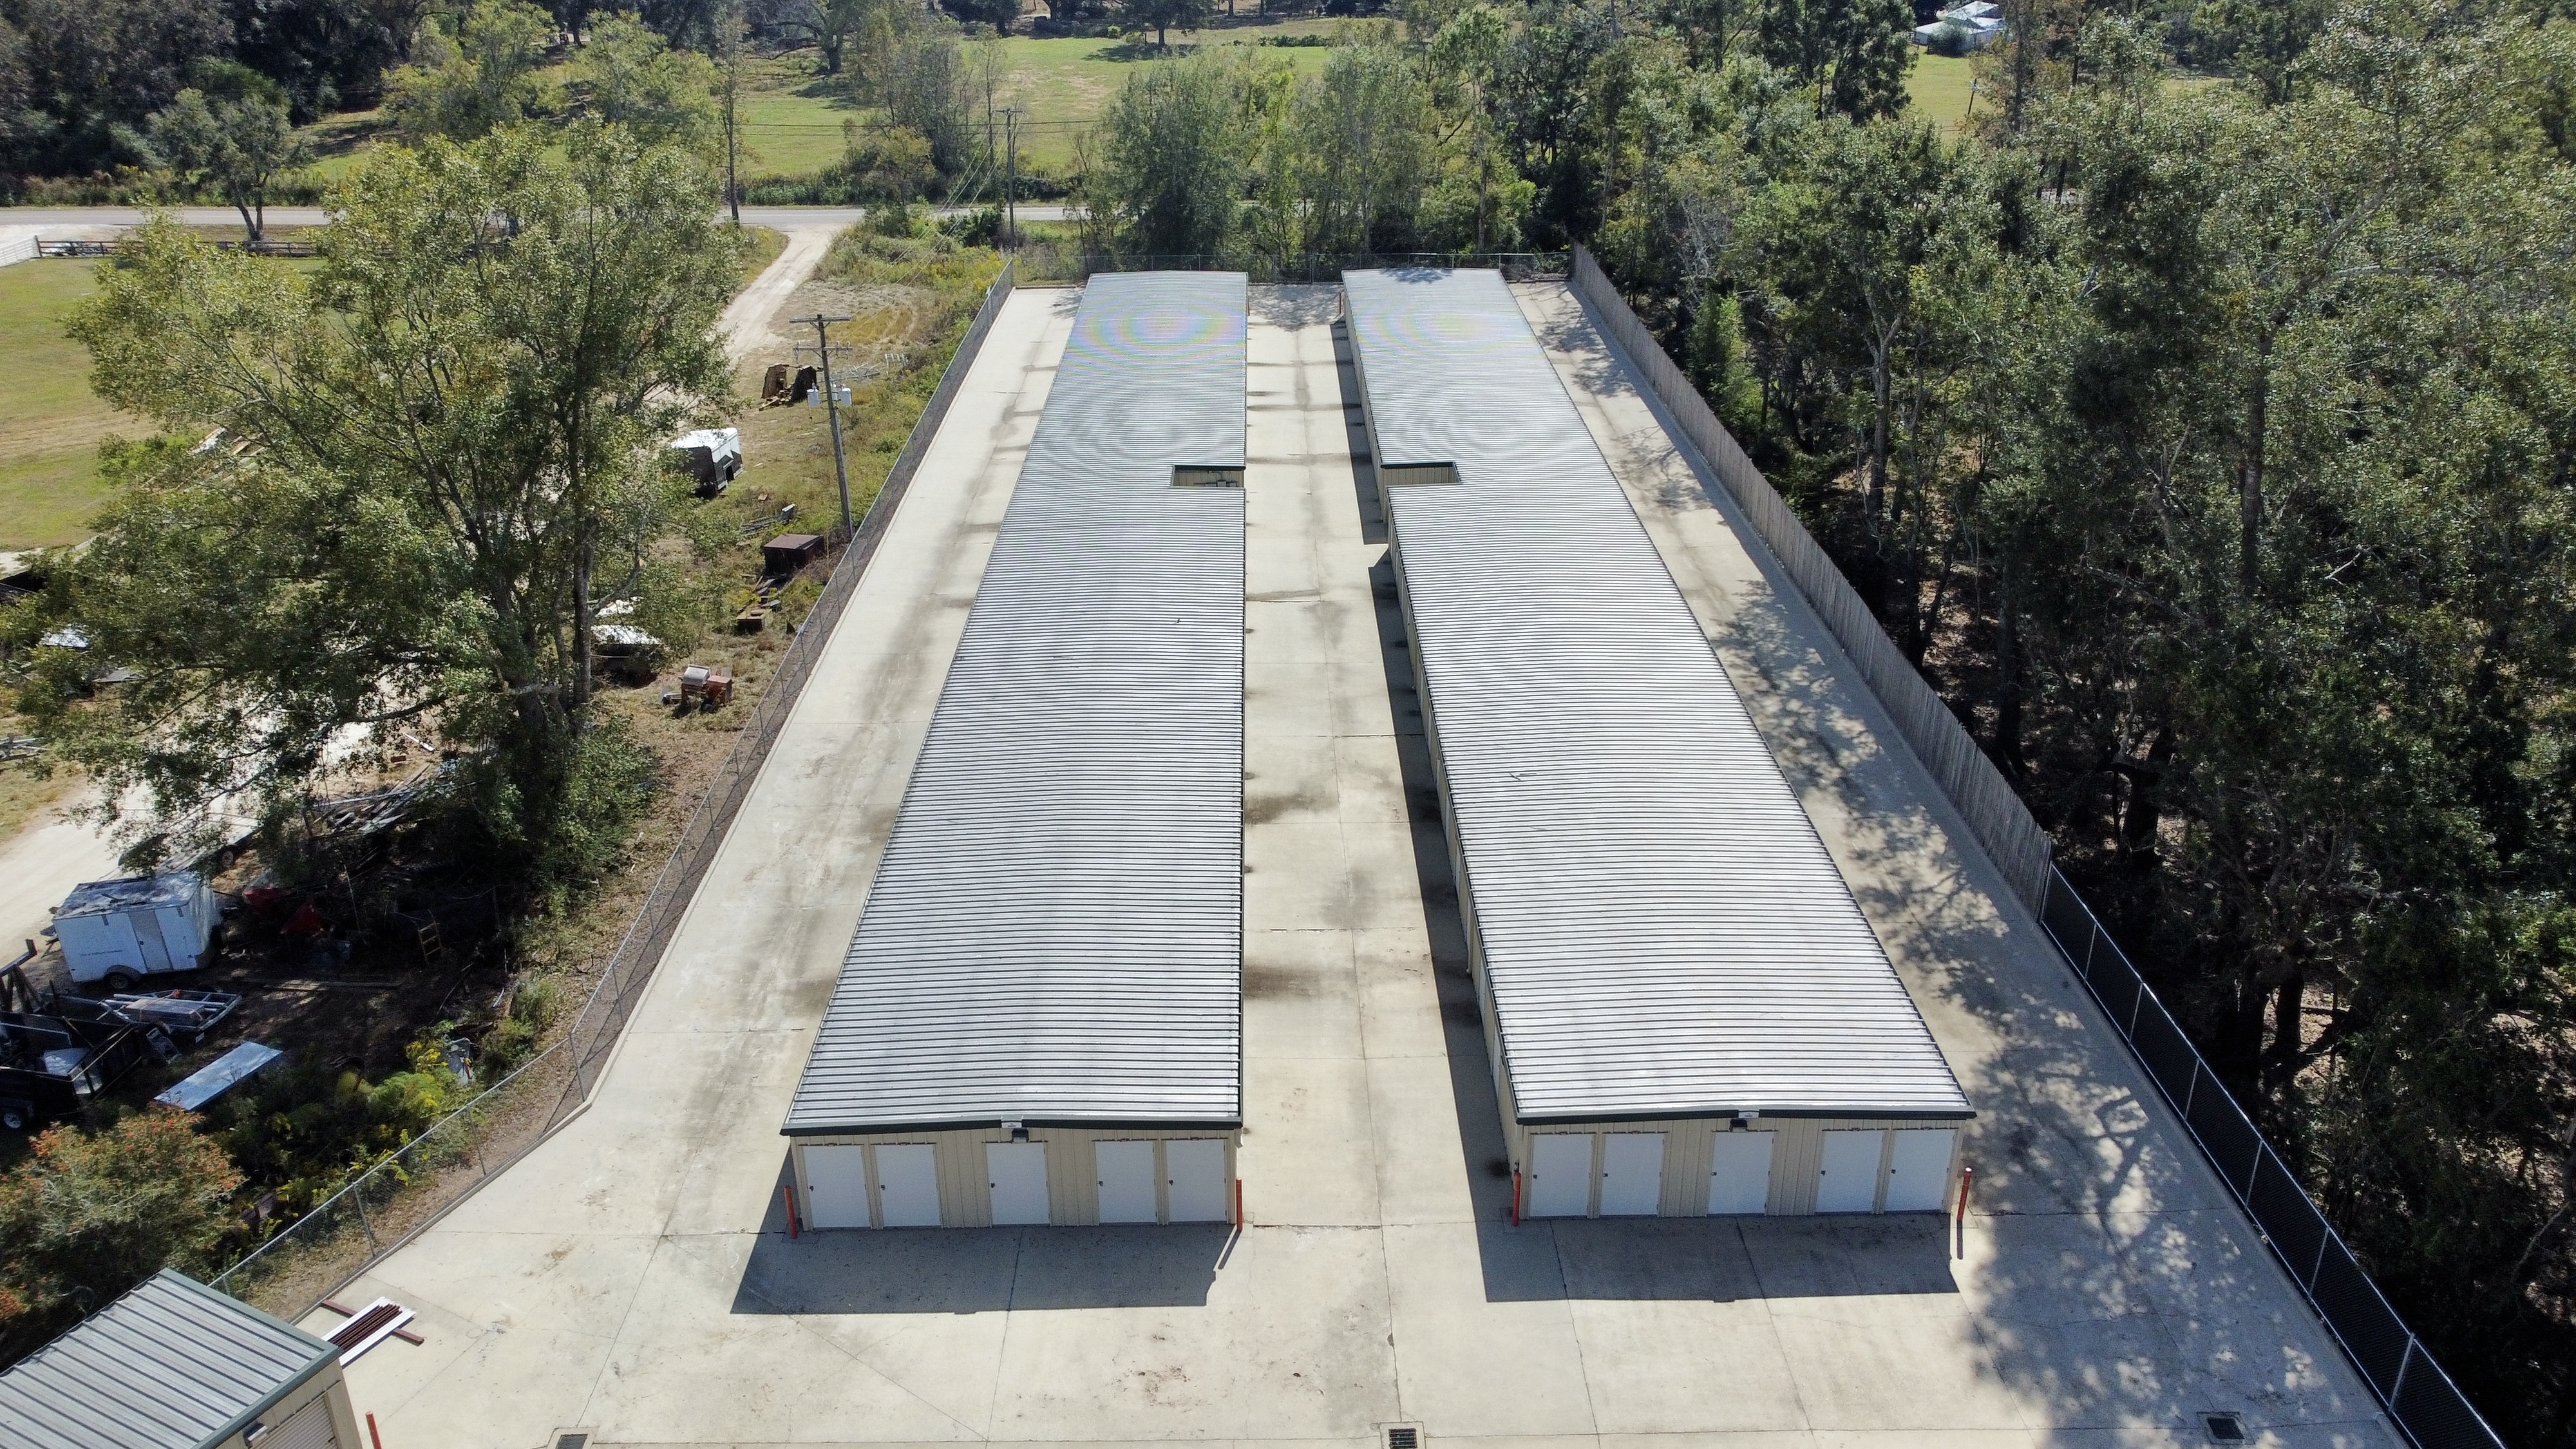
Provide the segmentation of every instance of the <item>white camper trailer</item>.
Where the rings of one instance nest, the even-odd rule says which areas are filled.
[[[698,494],[703,497],[718,497],[740,472],[743,462],[739,431],[734,428],[693,430],[672,440],[665,446],[676,458],[683,472],[696,481]]]
[[[75,983],[105,982],[115,991],[129,990],[145,976],[198,969],[208,961],[220,916],[213,891],[203,876],[191,870],[79,884],[55,911],[54,927],[70,976]]]

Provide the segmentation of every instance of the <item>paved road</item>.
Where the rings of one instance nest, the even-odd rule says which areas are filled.
[[[149,209],[132,207],[0,207],[0,239],[25,232],[50,237],[62,233],[124,229],[142,224],[150,214]],[[743,222],[788,231],[818,226],[845,227],[864,219],[865,210],[857,207],[743,207]],[[328,221],[328,214],[319,207],[272,207],[265,214],[269,226],[318,226]],[[229,207],[183,207],[172,210],[184,223],[200,226],[239,226],[239,214]],[[1061,221],[1068,209],[1060,203],[1021,204],[1019,214],[1023,221]]]
[[[1433,1449],[1885,1449],[1979,1445],[2175,1448],[2205,1442],[2196,1411],[2236,1410],[2283,1449],[2395,1445],[2376,1408],[2042,936],[1971,845],[1807,609],[1764,570],[1569,293],[1557,285],[1520,292],[1580,408],[1982,1114],[1970,1130],[1979,1206],[1957,1248],[1933,1216],[1508,1223],[1500,1126],[1441,827],[1412,809],[1433,787],[1376,498],[1329,289],[1258,289],[1248,360],[1244,1229],[1053,1228],[786,1234],[778,1124],[834,981],[1062,346],[1069,291],[1013,296],[675,939],[588,1111],[340,1296],[404,1301],[427,1342],[380,1347],[349,1370],[352,1395],[394,1445],[535,1446],[576,1428],[598,1445],[778,1446],[984,1442],[1375,1449],[1387,1423],[1421,1424]]]
[[[51,912],[78,883],[118,877],[117,849],[92,826],[69,819],[64,811],[89,799],[86,790],[64,806],[49,809],[0,845],[0,957],[15,956],[23,940],[35,936],[50,924]]]
[[[786,236],[786,246],[767,268],[738,294],[719,321],[730,356],[738,362],[777,337],[776,316],[791,294],[815,271],[835,236],[850,223],[799,216],[794,221],[775,225]]]

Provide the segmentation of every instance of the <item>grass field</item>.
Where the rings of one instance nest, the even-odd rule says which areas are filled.
[[[1012,37],[1001,42],[1004,74],[994,93],[995,104],[1025,107],[1020,129],[1021,164],[1035,171],[1062,173],[1071,167],[1078,135],[1093,123],[1128,76],[1158,56],[1151,46],[1120,39]],[[850,120],[871,121],[875,112],[852,104],[835,78],[817,76],[811,52],[794,52],[760,62],[752,71],[752,85],[741,108],[741,136],[754,158],[744,169],[746,179],[808,176],[839,160],[845,149],[844,127]],[[1194,36],[1174,35],[1172,53],[1257,45],[1259,37],[1328,32],[1337,22],[1303,20],[1207,29]],[[1328,51],[1320,47],[1288,47],[1269,52],[1302,71],[1320,70]]]
[[[1963,129],[1971,113],[1972,89],[1972,62],[1967,57],[1945,58],[1918,49],[1907,79],[1910,117],[1955,131]],[[2182,94],[2224,83],[2224,76],[2173,71],[2166,75],[2163,83],[2167,94]],[[1972,98],[1977,114],[1986,114],[1994,103],[1994,92],[1979,89]]]
[[[144,428],[101,403],[90,390],[88,352],[63,335],[63,317],[70,306],[93,291],[97,260],[46,259],[0,268],[0,354],[10,364],[0,371],[0,550],[73,544],[88,536],[87,523],[106,499],[97,477],[97,447],[101,437],[120,429],[140,436]]]
[[[1035,171],[1061,173],[1071,166],[1078,134],[1091,125],[1129,74],[1159,56],[1149,44],[1128,39],[1010,37],[1000,42],[1003,76],[994,93],[995,104],[1024,106],[1020,151],[1023,164]],[[840,78],[820,76],[814,52],[800,51],[750,61],[738,115],[744,181],[812,176],[845,155],[845,124],[872,121],[876,113],[851,101]],[[313,169],[325,179],[336,179],[355,166],[384,128],[380,111],[346,113],[315,124],[304,131],[320,156]],[[1330,33],[1343,22],[1310,18],[1262,22],[1248,14],[1237,22],[1220,21],[1196,34],[1173,33],[1172,54],[1259,43],[1261,38]],[[1287,47],[1270,51],[1301,71],[1320,70],[1328,51],[1319,47]],[[968,62],[973,69],[981,42],[968,42]]]
[[[1971,61],[1963,57],[1942,57],[1918,49],[1906,81],[1911,117],[1954,130],[1960,128],[1969,113],[1972,84]]]

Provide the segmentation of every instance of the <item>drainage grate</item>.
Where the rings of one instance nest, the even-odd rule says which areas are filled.
[[[1419,1449],[1419,1430],[1411,1426],[1389,1427],[1386,1432],[1386,1449]]]
[[[2249,1441],[2241,1416],[2232,1413],[2204,1413],[2202,1417],[2209,1442],[2232,1445]]]
[[[590,1435],[586,1432],[567,1432],[558,1435],[555,1444],[555,1449],[586,1449]]]

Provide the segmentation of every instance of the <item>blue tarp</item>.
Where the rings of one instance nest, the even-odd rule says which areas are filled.
[[[256,1043],[245,1042],[155,1097],[154,1102],[187,1110],[198,1109],[241,1081],[255,1074],[281,1055],[279,1050]]]

